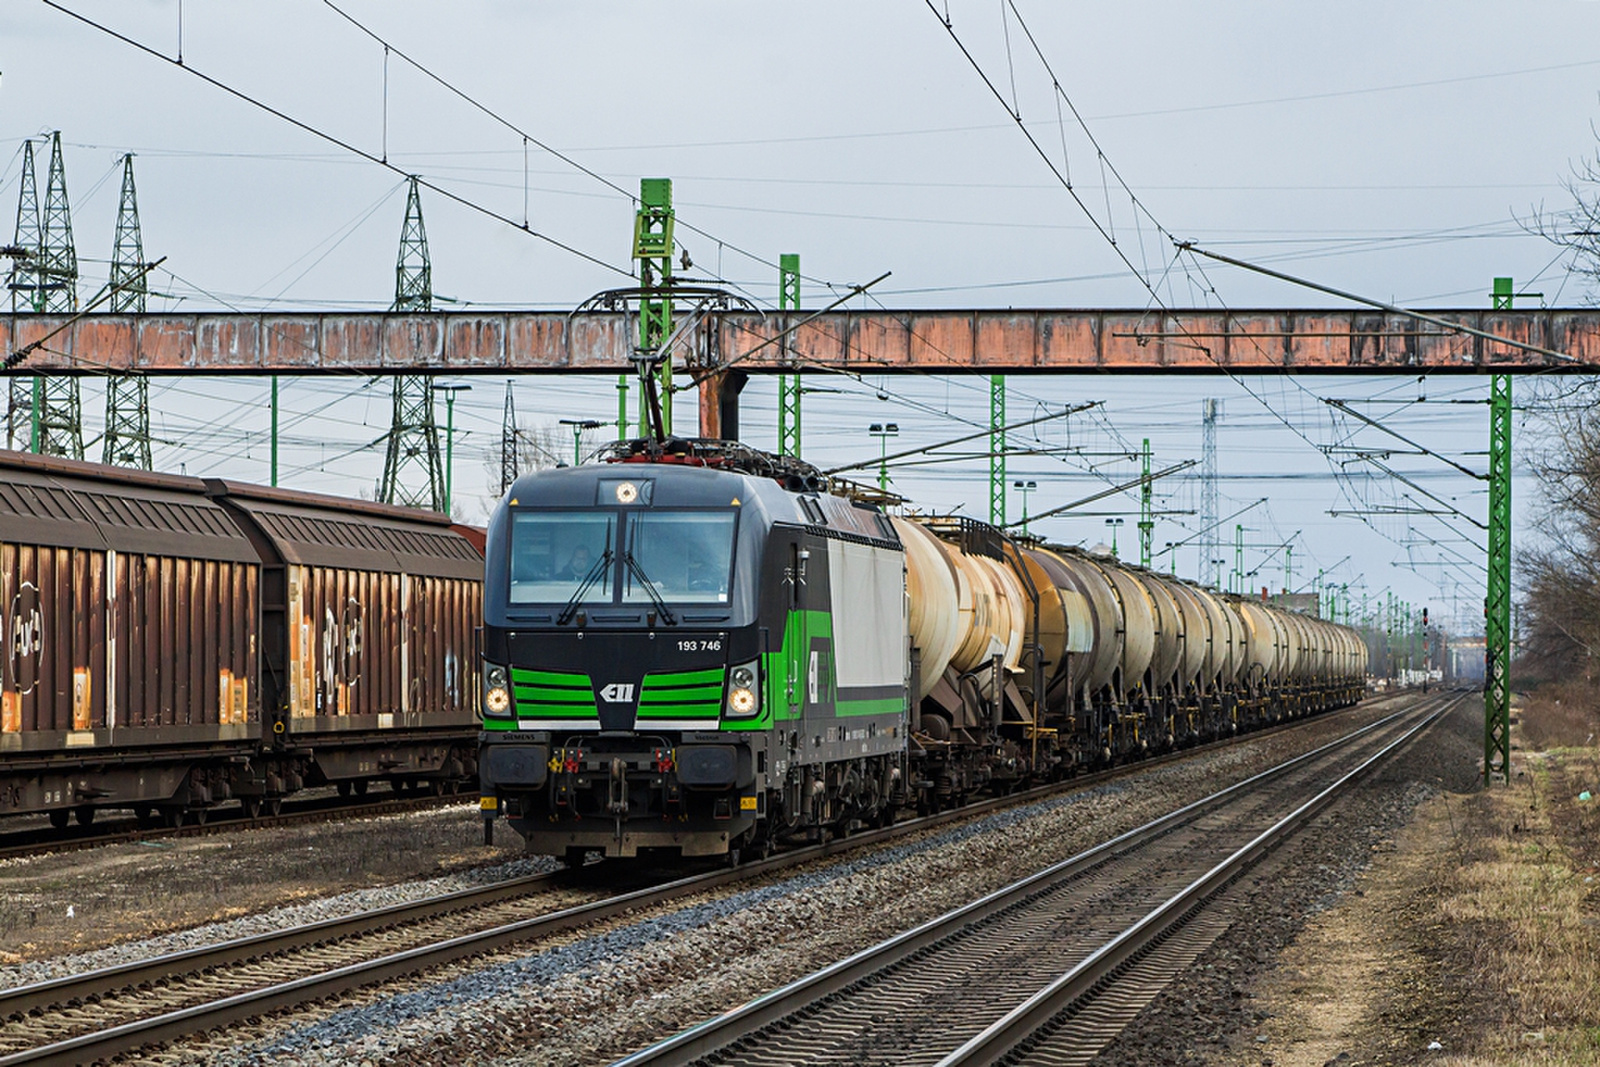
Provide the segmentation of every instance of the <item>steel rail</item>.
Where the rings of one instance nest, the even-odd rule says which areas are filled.
[[[745,1036],[933,946],[960,930],[1006,909],[1052,885],[1074,877],[1132,851],[1207,812],[1319,756],[1349,744],[1402,717],[1417,713],[1417,708],[1406,708],[1171,812],[916,927],[616,1062],[616,1067],[678,1067],[728,1047]]]
[[[122,821],[104,823],[99,832],[87,833],[39,829],[0,834],[0,860],[82,850],[134,842],[205,836],[243,831],[407,812],[467,803],[472,799],[465,794],[434,794],[413,796],[391,796],[370,800],[323,797],[285,800],[285,810],[276,816],[264,814],[251,819],[237,813],[224,814],[203,823],[191,823],[178,827],[157,827],[118,829]],[[1326,714],[1334,714],[1343,709],[1334,709],[1251,731],[1248,735],[1231,736],[1146,758],[1107,770],[1074,775],[1067,781],[1034,788],[1047,789],[1066,784],[1087,784],[1100,780],[1100,775],[1126,773],[1140,766],[1148,767],[1221,747],[1246,737],[1265,737]],[[1357,705],[1370,708],[1403,696],[1404,692],[1387,694]]]
[[[1245,739],[1236,736],[1182,750],[802,848],[737,867],[698,874],[328,971],[3,1056],[0,1065],[70,1065],[113,1056],[399,977],[618,916],[623,913],[945,825],[1142,772],[1165,763],[1191,758]],[[182,976],[502,901],[555,880],[560,872],[553,872],[222,943],[70,977],[0,991],[0,1018],[16,1016],[177,976]],[[1253,732],[1250,739],[1301,727],[1324,717],[1318,714]],[[1408,712],[1402,710],[1359,729],[1362,734]],[[1326,744],[1290,762],[1307,759],[1330,747]]]
[[[1395,754],[1465,698],[1457,697],[1430,713],[1395,739],[1263,832],[1034,995],[938,1062],[937,1067],[975,1067],[1007,1061],[1015,1053],[1026,1055],[1022,1048],[1065,1010],[1103,990],[1118,973],[1157,946],[1270,851],[1280,845],[1382,761]]]
[[[53,980],[0,989],[0,1019],[73,1000],[80,1000],[136,985],[286,951],[381,928],[395,926],[494,903],[550,885],[562,874],[550,872],[412,901],[268,933],[208,945]],[[1192,758],[1243,739],[1234,736],[1000,797],[988,798],[965,806],[801,849],[787,851],[771,860],[743,865],[739,870],[754,875],[773,869],[783,860],[803,862],[956,821],[1113,780],[1174,761]],[[1320,716],[1282,723],[1247,735],[1255,739],[1306,725]],[[403,800],[368,806],[382,811],[411,810],[410,802]],[[444,798],[421,798],[416,804],[445,803]],[[305,815],[333,815],[337,809],[326,809]],[[371,814],[367,808],[350,810],[350,814]],[[289,821],[294,815],[287,813],[276,820]]]
[[[0,1020],[54,1006],[247,961],[505,901],[551,885],[562,872],[547,872],[347,915],[166,954],[78,974],[0,990]]]

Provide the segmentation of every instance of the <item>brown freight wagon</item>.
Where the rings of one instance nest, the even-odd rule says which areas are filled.
[[[0,608],[4,613],[4,654],[0,669],[0,814],[46,811],[62,827],[73,813],[86,824],[100,806],[180,814],[186,806],[204,807],[234,795],[230,784],[257,745],[261,730],[256,648],[260,563],[249,541],[198,479],[150,474],[0,450]]]
[[[301,756],[307,784],[337,784],[343,792],[363,792],[374,778],[387,780],[398,790],[470,781],[476,773],[479,686],[477,628],[481,619],[482,556],[441,514],[379,504],[212,480],[207,489],[249,534],[262,561],[262,698],[269,734]]]

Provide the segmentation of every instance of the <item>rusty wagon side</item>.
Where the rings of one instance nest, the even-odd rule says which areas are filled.
[[[97,807],[171,808],[205,804],[232,796],[230,766],[247,757],[261,735],[256,650],[260,563],[249,542],[197,479],[134,472],[0,451],[0,602],[5,613],[5,653],[0,671],[0,814],[45,811],[61,826],[73,812],[86,823]]]
[[[262,562],[262,686],[268,738],[301,758],[300,772],[309,784],[337,784],[345,791],[364,791],[373,780],[386,780],[400,790],[468,781],[475,775],[478,686],[475,641],[481,612],[482,556],[442,515],[419,510],[214,480],[207,489],[251,536]]]

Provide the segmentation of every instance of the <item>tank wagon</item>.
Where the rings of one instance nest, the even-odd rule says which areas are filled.
[[[248,813],[276,812],[282,798],[304,787],[334,784],[343,792],[364,792],[371,781],[386,780],[398,789],[451,787],[475,775],[478,691],[476,629],[481,612],[481,553],[441,515],[231,482],[154,474],[0,451],[0,601],[5,613],[5,648],[0,670],[0,815],[46,812],[57,825],[89,822],[100,808],[127,808],[174,823],[236,798]]]
[[[775,842],[885,822],[902,806],[935,809],[982,790],[999,790],[1356,702],[1364,690],[1366,650],[1353,631],[1072,548],[1020,542],[972,519],[899,517],[840,493],[810,465],[721,442],[618,443],[604,462],[519,478],[491,519],[485,547],[483,713],[479,768],[485,817],[505,817],[534,850],[577,860],[590,851],[623,856],[657,848],[691,856],[764,851]]]

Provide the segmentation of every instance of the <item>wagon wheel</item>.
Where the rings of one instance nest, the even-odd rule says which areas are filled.
[[[53,809],[48,812],[49,821],[54,829],[58,830],[65,830],[68,825],[70,817],[70,809]]]
[[[350,797],[352,792],[352,783],[347,780],[340,780],[336,786],[339,797],[347,799]]]
[[[266,798],[264,806],[267,813],[270,817],[276,818],[281,814],[282,808],[282,799],[279,795]]]
[[[261,815],[262,801],[260,797],[248,796],[241,799],[241,807],[245,818],[249,820],[255,820]]]
[[[80,826],[87,827],[93,823],[95,817],[96,809],[89,806],[83,806],[74,810],[73,814],[76,821]]]

